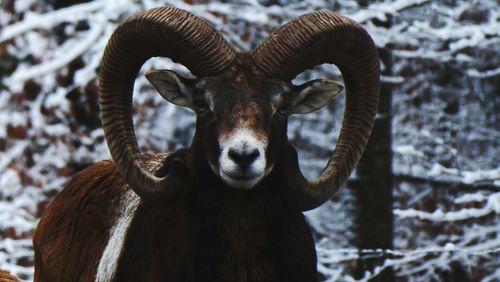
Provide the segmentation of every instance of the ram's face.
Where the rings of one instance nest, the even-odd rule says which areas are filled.
[[[323,106],[327,100],[338,93],[340,89],[338,83],[327,81],[315,81],[299,86],[295,86],[288,82],[269,80],[241,73],[235,73],[229,76],[189,80],[179,76],[169,71],[154,71],[146,75],[163,97],[175,104],[192,108],[197,114],[197,136],[201,141],[206,159],[213,173],[221,178],[227,185],[241,189],[251,189],[273,170],[275,163],[287,142],[286,130],[287,118],[289,114],[310,112]]]
[[[278,155],[286,140],[286,116],[279,112],[280,102],[277,98],[289,91],[288,85],[282,82],[262,81],[253,83],[243,77],[237,77],[231,80],[223,79],[205,79],[198,83],[198,94],[202,96],[203,110],[198,112],[198,119],[199,129],[205,145],[207,159],[214,173],[219,176],[226,183],[234,188],[248,189],[253,187],[271,172]]]

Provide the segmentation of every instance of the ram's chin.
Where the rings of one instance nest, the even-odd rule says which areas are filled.
[[[264,175],[255,176],[257,177],[243,178],[238,178],[232,177],[222,172],[221,172],[220,176],[225,183],[230,186],[239,189],[248,190],[252,188],[256,185],[262,180],[263,176]]]

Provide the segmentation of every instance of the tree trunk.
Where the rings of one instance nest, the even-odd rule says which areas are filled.
[[[392,192],[393,182],[391,136],[391,85],[387,83],[382,83],[381,90],[380,102],[372,134],[362,158],[357,168],[357,178],[347,183],[354,197],[354,244],[359,250],[368,249],[393,249],[393,216],[392,211],[393,199]],[[383,255],[364,254],[360,251],[360,257],[355,267],[354,272],[355,277],[359,278],[363,277],[366,271],[373,272],[375,268],[382,265],[385,259]],[[392,55],[384,49],[378,49],[381,61],[385,67],[381,74],[390,76],[392,72]],[[387,268],[370,281],[394,281],[394,274],[392,268]],[[384,22],[374,22],[377,26],[391,27],[391,18]],[[368,1],[360,1],[366,5]]]

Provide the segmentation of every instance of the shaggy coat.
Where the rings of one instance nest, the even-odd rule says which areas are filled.
[[[124,247],[115,259],[117,266],[113,275],[115,281],[316,281],[316,262],[314,243],[302,213],[290,211],[280,193],[279,168],[255,188],[248,191],[238,190],[227,186],[206,167],[206,162],[196,161],[196,156],[191,160],[185,160],[194,168],[193,183],[167,202],[153,203],[141,201],[134,212],[132,222],[125,237]],[[117,221],[117,211],[125,208],[120,205],[129,188],[111,161],[102,161],[78,173],[55,198],[41,220],[34,236],[35,255],[35,281],[95,281],[100,261]],[[168,168],[168,161],[172,158],[166,158],[162,169]],[[160,156],[152,156],[151,161],[161,160]]]

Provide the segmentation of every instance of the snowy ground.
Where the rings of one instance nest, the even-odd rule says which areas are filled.
[[[359,21],[373,37],[378,47],[393,54],[393,77],[382,77],[383,83],[393,84],[393,149],[395,237],[394,250],[363,250],[363,255],[386,257],[384,267],[393,267],[399,281],[454,281],[448,273],[460,273],[471,281],[500,281],[500,10],[495,0],[471,1],[440,1],[416,0],[378,1],[363,7],[355,1],[286,0],[196,1],[125,0],[74,1],[5,0],[0,3],[0,268],[5,268],[27,281],[31,281],[33,258],[31,237],[38,219],[51,198],[71,175],[97,160],[109,158],[98,118],[96,72],[105,43],[118,22],[137,11],[166,4],[185,9],[210,21],[233,44],[241,50],[250,50],[273,29],[285,21],[307,12],[320,9],[332,9]],[[378,273],[366,273],[365,278],[355,279],[349,270],[360,254],[349,242],[350,231],[345,229],[351,219],[349,211],[350,193],[345,189],[336,200],[307,215],[318,236],[319,268],[327,281],[365,281]],[[136,83],[134,120],[141,149],[148,151],[163,151],[187,145],[193,132],[194,116],[189,112],[165,103],[140,76]],[[315,114],[292,119],[288,135],[300,149],[301,167],[310,176],[318,175],[337,137],[343,104],[339,98],[329,107]],[[320,77],[339,77],[335,67],[322,66],[300,76],[297,81]],[[172,68],[183,71],[183,67],[164,60],[150,60],[142,69]],[[174,128],[163,121],[176,119]],[[390,28],[383,26],[389,19],[393,22]]]

